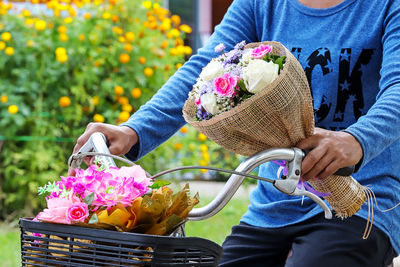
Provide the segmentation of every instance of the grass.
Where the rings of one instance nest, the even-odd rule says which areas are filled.
[[[20,259],[20,233],[18,228],[8,225],[0,225],[0,260],[1,266],[6,267],[12,267],[21,266]]]
[[[205,238],[213,241],[221,245],[226,236],[230,234],[232,226],[238,224],[241,217],[247,209],[249,202],[245,199],[233,199],[228,204],[220,213],[204,221],[198,221],[188,222],[185,228],[187,236],[193,236]],[[0,224],[0,262],[2,267],[17,267],[21,266],[20,255],[20,232],[16,225],[13,226]],[[204,205],[209,202],[202,200],[202,204]]]

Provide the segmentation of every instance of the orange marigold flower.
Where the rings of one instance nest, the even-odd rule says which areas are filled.
[[[164,40],[161,45],[161,48],[164,49],[169,45],[168,41]]]
[[[113,15],[111,18],[112,21],[114,22],[118,22],[119,21],[119,17],[117,15]]]
[[[203,142],[207,140],[207,138],[204,134],[200,133],[198,135],[198,139]]]
[[[8,102],[8,96],[6,95],[1,95],[0,100],[1,103],[5,103]]]
[[[181,63],[177,63],[176,65],[176,69],[177,69],[181,68],[183,64]]]
[[[130,115],[130,113],[126,111],[122,111],[119,115],[118,119],[119,119],[120,122],[125,122],[129,119]]]
[[[180,16],[176,15],[172,15],[171,17],[171,21],[176,25],[179,25],[181,23],[181,19]]]
[[[114,87],[114,93],[119,96],[123,94],[124,92],[124,90],[122,86],[117,85],[117,86]]]
[[[187,126],[183,126],[180,130],[181,133],[186,134],[188,131],[188,127]]]
[[[203,153],[204,152],[208,151],[208,148],[206,144],[202,144],[200,145],[200,149]]]
[[[126,104],[122,106],[122,110],[127,112],[131,112],[133,109],[133,108],[130,104]]]
[[[86,13],[83,15],[84,19],[90,19],[91,18],[91,14],[90,13]]]
[[[128,42],[132,42],[135,38],[135,34],[132,32],[127,32],[125,35],[125,37]]]
[[[139,88],[135,88],[133,89],[132,89],[131,93],[132,97],[136,99],[140,98],[142,93],[140,89]]]
[[[5,32],[1,34],[1,39],[5,41],[9,41],[11,38],[12,37],[10,33],[9,32]]]
[[[33,40],[28,40],[27,43],[27,47],[33,47],[35,43],[34,42]]]
[[[59,105],[62,107],[67,107],[69,106],[71,102],[70,98],[66,96],[62,96],[59,100]]]
[[[105,19],[110,19],[111,18],[111,14],[108,12],[106,12],[102,14],[102,18]]]
[[[138,61],[140,64],[144,64],[146,62],[146,58],[144,57],[139,57]]]
[[[0,41],[0,50],[4,50],[6,47],[6,43],[2,41]]]
[[[59,29],[57,29],[60,34],[65,34],[67,31],[67,29],[65,25],[62,25],[57,28]]]
[[[189,55],[191,55],[193,52],[192,48],[189,46],[184,46],[184,54]]]
[[[24,17],[28,17],[32,14],[31,13],[29,10],[25,9],[22,10],[22,14]]]
[[[84,41],[86,37],[85,36],[84,34],[79,34],[79,37],[78,37],[80,41]]]
[[[56,56],[66,54],[67,52],[65,48],[61,47],[57,47],[55,51]]]
[[[180,30],[188,34],[190,34],[192,31],[191,27],[185,24],[182,24],[179,28]]]
[[[124,46],[124,50],[128,52],[131,52],[133,48],[132,44],[128,43],[127,42]]]
[[[13,55],[15,51],[13,47],[7,47],[5,50],[5,54],[9,56]]]
[[[118,39],[119,42],[124,43],[126,40],[124,36],[119,36]]]
[[[8,108],[8,112],[11,114],[14,114],[18,112],[18,106],[14,105],[10,105]]]
[[[99,97],[97,96],[93,96],[92,101],[93,105],[96,106],[99,104]]]
[[[69,39],[67,34],[60,34],[59,36],[59,40],[63,42],[69,41],[67,40]]]
[[[72,23],[73,19],[71,17],[67,17],[64,19],[64,23],[65,23],[67,24]]]
[[[94,114],[93,119],[94,122],[98,122],[103,123],[105,120],[104,116],[100,114]]]
[[[175,149],[178,150],[182,149],[183,147],[182,143],[175,143],[174,146]]]
[[[148,67],[147,66],[144,70],[144,72],[145,76],[149,77],[153,76],[154,72],[154,70],[152,68]]]
[[[58,62],[63,63],[67,62],[68,60],[68,55],[66,54],[59,54],[55,56],[57,57],[56,58]]]
[[[119,97],[118,100],[119,104],[124,105],[130,104],[129,103],[129,99],[127,97],[121,96],[123,97]]]
[[[128,54],[124,53],[119,56],[119,61],[124,64],[128,63],[130,60],[130,56]]]

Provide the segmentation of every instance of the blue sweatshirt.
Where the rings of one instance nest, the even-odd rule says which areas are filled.
[[[185,122],[182,116],[182,107],[201,70],[212,58],[217,56],[213,48],[220,43],[224,43],[229,51],[238,42],[278,41],[287,47],[297,58],[302,65],[311,86],[314,102],[316,126],[332,130],[344,130],[352,134],[361,144],[364,154],[360,170],[353,176],[363,185],[370,185],[374,191],[381,209],[390,208],[400,201],[400,110],[400,0],[346,0],[336,6],[325,9],[315,9],[304,6],[296,0],[235,0],[220,25],[216,27],[208,43],[186,62],[153,97],[148,103],[140,108],[124,125],[131,127],[138,133],[140,144],[133,147],[127,156],[133,159],[138,159],[158,146],[176,132]],[[277,191],[270,183],[260,182],[250,197],[251,204],[247,213],[243,216],[242,221],[255,226],[264,227],[281,227],[304,221],[323,211],[307,197],[302,205],[300,197],[289,196]],[[389,236],[397,254],[400,254],[400,208],[384,213],[375,208],[374,224]],[[260,176],[275,178],[278,166],[271,164],[264,164],[260,169]],[[368,219],[367,206],[363,205],[357,216]]]

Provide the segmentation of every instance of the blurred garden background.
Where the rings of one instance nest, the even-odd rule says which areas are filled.
[[[37,195],[38,187],[67,174],[67,160],[72,152],[75,142],[89,122],[103,122],[117,125],[125,121],[159,89],[162,85],[207,39],[213,28],[221,19],[226,9],[232,1],[180,0],[161,1],[125,0],[53,0],[0,1],[0,232],[1,266],[20,266],[18,218],[35,216],[45,205],[45,198]],[[155,173],[169,168],[186,165],[207,165],[232,169],[236,168],[242,158],[222,149],[191,127],[185,125],[172,138],[137,163],[150,173]],[[198,222],[187,224],[188,235],[208,238],[220,243],[247,208],[248,201],[245,197],[233,201],[220,215],[205,223]],[[228,175],[190,170],[167,178],[172,181],[187,180],[192,181],[201,180],[224,181]],[[201,200],[201,206],[211,200],[206,198]]]
[[[45,205],[45,198],[37,195],[38,187],[67,174],[67,160],[72,152],[76,140],[89,122],[103,122],[117,125],[125,121],[158,90],[167,79],[188,60],[191,55],[206,42],[213,29],[219,22],[232,0],[150,0],[25,0],[8,1],[0,0],[0,252],[0,266],[20,266],[20,258],[18,218],[35,216]],[[144,169],[153,174],[169,168],[188,165],[200,165],[236,169],[242,158],[221,148],[191,127],[185,125],[172,138],[138,162]],[[186,228],[188,235],[207,238],[221,244],[233,225],[237,224],[249,204],[246,192],[231,201],[221,213],[204,222],[189,222]],[[169,177],[169,181],[225,181],[228,175],[203,171],[182,172]],[[201,199],[201,206],[213,199],[211,194]]]

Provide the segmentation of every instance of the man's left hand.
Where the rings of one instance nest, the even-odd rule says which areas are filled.
[[[363,151],[361,146],[355,137],[348,133],[341,131],[331,131],[320,128],[315,128],[314,135],[311,136],[301,141],[297,146],[298,148],[310,151],[307,156],[303,159],[302,166],[302,177],[306,180],[314,178],[323,179],[331,175],[341,168],[355,165],[363,158]]]

